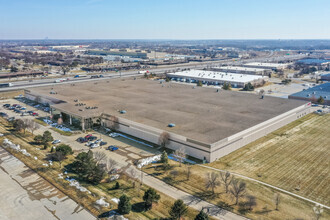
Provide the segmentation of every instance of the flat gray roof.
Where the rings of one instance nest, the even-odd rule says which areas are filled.
[[[82,83],[77,83],[73,86],[69,84],[58,84],[48,87],[40,87],[29,90],[33,93],[35,93],[45,96],[54,97],[65,101],[68,103],[57,104],[53,105],[78,115],[86,116],[104,113],[124,118],[160,129],[166,130],[195,140],[210,144],[274,117],[302,105],[307,102],[296,100],[291,100],[267,96],[262,100],[255,94],[242,92],[224,91],[216,92],[215,88],[208,88],[196,87],[194,90],[193,85],[186,85],[175,83],[166,83],[162,84],[158,81],[143,79],[118,79],[106,80],[102,81]],[[97,106],[99,109],[86,110],[84,106],[75,106],[77,99],[88,106]],[[173,123],[177,125],[172,128],[167,127],[169,123]],[[52,87],[58,94],[49,94]],[[119,110],[126,110],[126,114],[120,114]]]

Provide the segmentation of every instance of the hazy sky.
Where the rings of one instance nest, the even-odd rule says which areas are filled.
[[[330,39],[330,0],[0,0],[0,39],[43,39],[47,37],[51,39]]]

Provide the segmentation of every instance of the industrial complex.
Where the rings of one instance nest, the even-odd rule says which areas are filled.
[[[171,73],[166,74],[171,80],[185,82],[193,82],[200,81],[204,84],[213,85],[222,85],[225,83],[230,83],[232,87],[237,87],[239,88],[244,87],[245,84],[250,83],[252,84],[261,83],[261,81],[267,81],[269,77],[265,76],[262,76],[242,74],[229,73],[212,71],[196,70],[188,70],[184,71]]]
[[[322,97],[324,101],[324,103],[322,104],[330,105],[330,82],[322,84],[321,84],[311,88],[304,90],[300,92],[289,95],[288,99],[293,99],[309,101],[316,103],[319,98]]]
[[[247,74],[258,75],[263,75],[271,73],[271,70],[267,69],[259,68],[243,67],[239,66],[223,66],[219,67],[213,67],[212,70],[217,71],[233,73]]]
[[[68,116],[69,123],[78,122],[83,130],[91,128],[98,119],[102,125],[110,128],[116,125],[116,130],[153,143],[158,144],[160,135],[164,132],[169,133],[169,143],[167,147],[173,150],[183,148],[188,155],[210,162],[230,153],[251,142],[285,125],[310,112],[310,103],[302,101],[268,97],[262,98],[258,95],[231,91],[220,91],[210,88],[196,87],[188,84],[168,83],[156,80],[138,79],[117,79],[109,81],[90,82],[75,84],[66,84],[35,88],[25,91],[25,96],[29,99],[51,104],[52,114],[64,114]]]
[[[275,70],[284,69],[286,68],[291,64],[287,63],[266,63],[254,62],[250,62],[252,63],[248,63],[241,65],[245,67],[258,68],[268,69]]]

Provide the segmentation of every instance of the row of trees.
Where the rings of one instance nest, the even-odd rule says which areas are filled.
[[[183,200],[179,199],[174,202],[169,211],[170,218],[174,220],[180,220],[183,216],[187,214],[187,212],[188,208],[186,204],[184,204]],[[159,202],[160,196],[154,189],[150,188],[144,193],[143,199],[145,208],[146,211],[152,209],[152,205]],[[125,194],[120,197],[120,200],[118,204],[118,210],[120,214],[129,214],[132,208],[132,206],[130,202],[130,198],[126,195]],[[196,215],[195,220],[209,220],[209,217],[202,209],[198,215]]]
[[[40,126],[40,125],[33,120],[29,119],[17,119],[13,121],[12,124],[15,131],[20,132],[24,131],[25,134],[26,130],[30,130],[33,136],[33,132],[41,127]]]

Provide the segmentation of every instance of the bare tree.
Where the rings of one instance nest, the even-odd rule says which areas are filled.
[[[280,210],[278,209],[280,202],[280,194],[278,193],[277,192],[274,196],[274,202],[276,207],[275,210]]]
[[[109,159],[106,161],[106,167],[108,172],[109,172],[117,166],[118,164],[116,161],[111,158],[107,158]]]
[[[247,205],[249,206],[249,210],[252,211],[253,207],[257,205],[256,201],[256,197],[251,195],[248,195],[246,196],[247,200]]]
[[[313,210],[315,215],[315,219],[318,220],[319,220],[323,212],[323,206],[316,204],[313,208]]]
[[[159,137],[158,143],[161,147],[165,147],[169,144],[169,140],[170,136],[168,132],[162,132]]]
[[[180,147],[182,148],[180,148],[176,150],[175,151],[173,155],[179,162],[180,164],[180,168],[183,162],[184,162],[186,158],[186,154],[184,148]]]
[[[130,168],[130,169],[126,171],[129,177],[131,177],[133,186],[134,189],[136,185],[135,181],[137,178],[138,177],[137,172],[134,168]]]
[[[58,161],[60,165],[60,169],[62,166],[62,162],[65,158],[65,156],[63,152],[62,151],[58,151],[54,153],[53,156],[54,160]]]
[[[238,179],[232,179],[230,192],[235,198],[235,205],[239,204],[238,203],[239,198],[243,196],[245,194],[246,184],[245,182],[237,180]]]
[[[221,173],[223,172],[220,173],[221,179],[225,187],[225,192],[228,193],[230,184],[231,184],[232,178],[230,172],[227,171],[226,173]]]
[[[207,189],[211,188],[213,195],[215,192],[215,188],[220,185],[219,176],[217,173],[213,172],[212,173],[208,173],[207,178],[206,185],[206,189]]]
[[[187,176],[187,180],[191,179],[190,178],[191,172],[191,166],[187,164],[186,166],[187,170],[186,172]]]
[[[39,129],[40,127],[40,125],[34,121],[32,119],[29,125],[29,129],[31,132],[33,136],[34,131]]]
[[[104,161],[106,157],[106,154],[104,152],[96,151],[93,155],[96,162],[96,164],[98,164]]]

